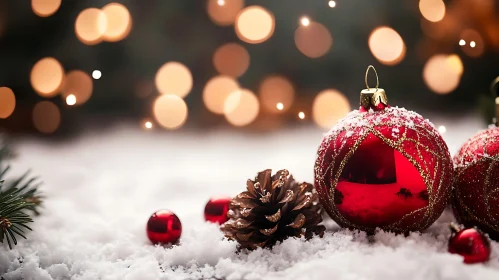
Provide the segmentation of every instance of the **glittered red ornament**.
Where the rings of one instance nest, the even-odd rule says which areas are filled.
[[[178,217],[172,212],[168,210],[160,210],[151,215],[148,221],[146,230],[149,240],[154,244],[166,244],[170,243],[172,244],[176,243],[179,239],[181,235],[182,230],[182,226],[180,221]]]
[[[319,148],[315,165],[315,186],[325,210],[340,226],[372,232],[377,228],[398,232],[418,231],[429,227],[442,213],[449,198],[453,177],[453,167],[451,158],[446,144],[433,125],[418,114],[402,108],[389,107],[383,89],[367,89],[361,93],[361,102],[362,112],[355,110],[339,121],[325,136]]]
[[[490,242],[487,236],[483,233],[475,228],[461,229],[455,225],[451,225],[452,234],[449,240],[448,247],[448,251],[454,254],[458,254],[464,257],[463,263],[480,263],[488,261],[490,256],[491,252]]]
[[[230,197],[215,197],[210,199],[206,205],[204,210],[204,214],[205,220],[211,222],[221,224],[225,223],[228,219],[227,215],[231,199]]]
[[[458,221],[468,227],[476,226],[480,229],[489,234],[492,239],[499,240],[499,146],[499,128],[495,127],[480,132],[467,141],[458,152],[454,159],[456,174],[456,181],[454,187],[452,203],[455,215]]]

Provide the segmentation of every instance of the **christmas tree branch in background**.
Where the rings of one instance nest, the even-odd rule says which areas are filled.
[[[37,183],[37,177],[29,178],[29,171],[16,179],[4,180],[5,176],[11,167],[2,168],[4,159],[13,156],[12,152],[2,139],[0,139],[0,243],[4,243],[4,238],[11,249],[13,245],[17,244],[16,235],[25,238],[25,230],[32,230],[27,224],[33,222],[29,212],[31,211],[38,216],[43,196],[39,193],[38,188],[41,183]]]
[[[22,192],[22,191],[16,188],[11,188],[9,189],[0,191],[0,242],[3,243],[5,238],[10,248],[12,249],[12,242],[15,246],[17,243],[16,235],[20,236],[26,239],[24,232],[25,229],[31,230],[32,229],[26,225],[34,220],[24,211],[28,210],[34,206],[32,203],[26,202],[26,197]],[[3,181],[0,181],[1,187],[3,187]]]

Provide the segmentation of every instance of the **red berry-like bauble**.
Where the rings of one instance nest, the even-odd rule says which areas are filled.
[[[468,264],[473,263],[480,263],[488,261],[490,256],[491,252],[490,242],[487,236],[480,231],[475,228],[460,229],[460,228],[454,225],[451,225],[452,234],[449,240],[448,247],[448,251],[454,254],[458,254],[464,257],[463,262]]]
[[[225,223],[228,219],[227,215],[231,199],[230,197],[215,197],[210,199],[206,205],[204,210],[204,214],[205,220],[211,222],[221,224]]]
[[[372,232],[377,228],[397,232],[419,231],[428,227],[441,215],[449,198],[453,177],[453,169],[452,160],[446,144],[433,125],[418,114],[402,108],[389,107],[383,89],[365,89],[361,95],[361,111],[353,111],[335,125],[324,137],[318,151],[314,169],[315,177],[315,186],[325,210],[340,226]]]
[[[456,181],[454,187],[452,202],[455,215],[458,221],[468,227],[476,226],[483,231],[489,234],[492,239],[499,240],[499,141],[499,128],[495,127],[480,132],[467,141],[458,152],[454,159],[456,175]]]
[[[176,243],[179,239],[181,235],[182,230],[182,226],[180,221],[178,217],[172,212],[168,210],[160,210],[151,215],[148,221],[146,230],[149,240],[154,244],[172,244]]]

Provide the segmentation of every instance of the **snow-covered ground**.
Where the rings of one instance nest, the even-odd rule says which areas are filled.
[[[323,239],[315,238],[307,242],[297,239],[289,239],[269,250],[258,250],[251,252],[237,252],[235,243],[225,240],[218,227],[203,221],[203,209],[209,197],[217,195],[234,195],[244,190],[246,180],[265,168],[288,169],[298,180],[312,181],[315,153],[322,137],[322,131],[315,129],[288,130],[272,134],[259,135],[234,131],[202,133],[180,131],[157,133],[122,127],[103,133],[90,135],[65,143],[42,143],[24,139],[16,146],[19,157],[13,162],[14,170],[20,173],[30,168],[45,181],[42,189],[47,197],[43,213],[33,224],[34,231],[13,250],[0,245],[0,273],[4,279],[103,279],[361,279],[480,279],[499,279],[499,243],[493,242],[493,253],[491,261],[484,265],[463,265],[461,257],[446,253],[448,234],[447,223],[453,219],[450,212],[446,212],[439,221],[422,234],[414,233],[407,237],[381,232],[372,237],[338,228],[332,221],[326,221],[328,231]],[[172,248],[156,247],[150,244],[145,233],[145,225],[151,213],[164,207],[176,212],[182,222],[183,232],[180,245]],[[446,120],[432,119],[436,126],[446,125],[447,131],[444,135],[453,154],[464,141],[482,127],[481,122],[475,118]]]

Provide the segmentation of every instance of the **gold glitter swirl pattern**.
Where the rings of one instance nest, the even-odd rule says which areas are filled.
[[[470,227],[475,226],[486,232],[494,239],[499,240],[499,178],[498,174],[499,170],[499,128],[495,127],[479,132],[463,145],[454,159],[456,170],[456,182],[453,194],[453,207],[455,215],[458,221]]]
[[[428,195],[428,204],[406,214],[399,220],[388,225],[378,225],[383,229],[398,232],[418,231],[429,227],[440,215],[443,211],[449,198],[453,179],[453,165],[447,145],[433,125],[416,113],[402,108],[391,107],[377,112],[366,112],[352,111],[326,134],[318,150],[314,169],[315,186],[325,210],[340,226],[372,232],[375,228],[361,224],[357,224],[346,218],[340,213],[335,202],[335,192],[341,175],[348,161],[367,137],[373,135],[402,155],[415,167],[423,179]],[[392,129],[400,134],[391,135],[385,132]]]

